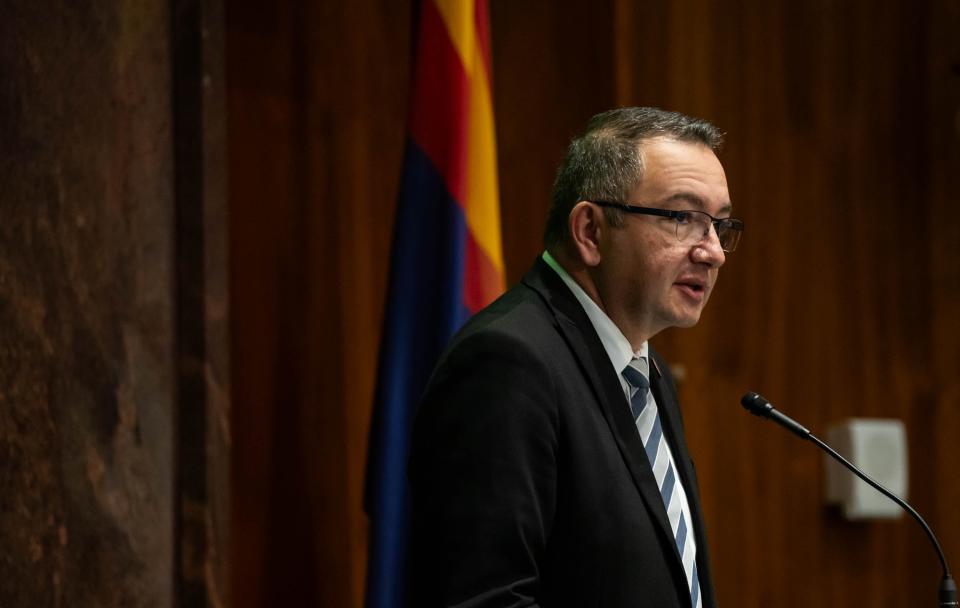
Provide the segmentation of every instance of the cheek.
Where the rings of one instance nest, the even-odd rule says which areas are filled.
[[[619,259],[618,276],[633,283],[639,283],[647,293],[648,297],[669,287],[685,264],[690,249],[677,242],[673,236],[656,233],[638,237],[629,243],[629,248],[620,251],[625,255]]]
[[[673,281],[685,265],[686,257],[686,251],[673,247],[668,249],[662,249],[646,258],[645,265],[649,270],[650,274],[655,276],[665,281],[673,282]]]

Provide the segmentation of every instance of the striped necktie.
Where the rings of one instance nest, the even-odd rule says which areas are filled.
[[[689,525],[683,511],[683,495],[671,458],[666,440],[663,434],[656,403],[650,394],[647,374],[648,366],[646,358],[634,358],[622,373],[630,388],[630,406],[649,461],[653,470],[672,529],[676,545],[681,557],[691,596],[691,605],[695,608],[701,605],[700,590],[696,565],[696,549]]]

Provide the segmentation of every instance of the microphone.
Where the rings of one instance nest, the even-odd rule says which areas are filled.
[[[775,409],[770,402],[755,392],[748,392],[741,398],[741,404],[749,411],[758,417],[765,418],[772,420],[803,439],[810,439],[811,435],[810,431],[792,419]]]
[[[742,406],[755,415],[772,420],[803,439],[812,441],[833,458],[871,486],[892,500],[907,512],[922,526],[938,555],[943,573],[939,589],[939,608],[958,608],[956,585],[951,575],[944,555],[938,541],[930,528],[920,515],[906,502],[875,481],[804,427],[789,417],[775,409],[769,401],[755,392],[746,392],[741,399]]]

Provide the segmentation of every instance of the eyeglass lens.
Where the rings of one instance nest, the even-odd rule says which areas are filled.
[[[708,234],[712,221],[711,217],[705,213],[691,210],[686,212],[683,216],[676,218],[677,237],[681,242],[690,243],[698,242]],[[717,236],[722,249],[726,252],[732,252],[737,246],[741,232],[728,221],[721,220],[716,223]]]

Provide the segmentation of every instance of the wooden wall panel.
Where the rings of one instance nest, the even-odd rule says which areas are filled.
[[[698,328],[659,335],[655,343],[686,373],[680,389],[705,500],[720,601],[727,606],[921,605],[931,600],[938,576],[936,561],[911,521],[849,524],[821,504],[821,458],[813,447],[743,413],[737,400],[745,389],[761,391],[817,432],[846,416],[889,416],[905,420],[911,444],[911,496],[939,533],[948,555],[960,556],[960,524],[950,513],[960,494],[951,447],[960,427],[960,324],[955,320],[960,297],[960,224],[955,209],[958,169],[958,8],[947,0],[922,3],[708,1],[557,3],[543,1],[491,3],[495,99],[505,255],[510,282],[517,281],[537,253],[553,175],[567,142],[592,114],[615,105],[659,105],[711,118],[730,134],[723,155],[737,212],[748,222],[742,249],[730,256],[711,305]],[[410,4],[376,1],[259,4],[251,0],[227,5],[234,407],[234,594],[237,606],[283,605],[361,606],[367,524],[360,506],[371,398],[408,93]]]
[[[405,2],[292,2],[234,2],[227,5],[228,126],[231,144],[230,175],[232,270],[233,369],[237,385],[234,401],[234,504],[233,587],[236,606],[359,606],[362,602],[366,547],[366,519],[361,507],[369,421],[393,219],[405,126],[411,6]]]
[[[502,229],[508,284],[517,282],[542,250],[542,227],[549,207],[553,177],[571,138],[577,134],[592,115],[614,105],[613,32],[609,2],[575,3],[561,11],[547,0],[523,2],[493,2],[491,8],[494,102],[500,182]]]

